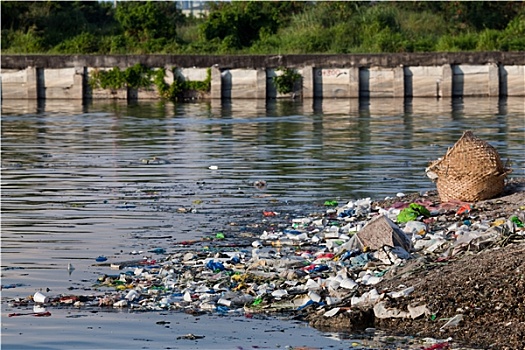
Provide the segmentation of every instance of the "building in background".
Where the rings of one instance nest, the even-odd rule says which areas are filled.
[[[197,1],[185,0],[183,1],[176,1],[177,5],[177,7],[181,9],[183,14],[187,16],[192,15],[196,17],[199,17],[207,14],[208,12],[208,8],[206,4],[210,1]]]

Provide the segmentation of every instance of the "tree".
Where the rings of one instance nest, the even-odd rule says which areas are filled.
[[[201,32],[206,41],[212,41],[216,39],[225,40],[230,43],[231,47],[237,49],[251,46],[260,36],[262,31],[265,35],[272,34],[295,13],[300,12],[305,5],[295,2],[271,2],[249,1],[234,1],[229,3],[224,3],[211,7],[211,11],[207,19],[201,26]]]
[[[86,1],[25,1],[21,2],[9,1],[1,1],[2,13],[2,38],[11,38],[6,42],[2,40],[3,48],[9,47],[11,43],[38,42],[37,49],[47,51],[57,45],[87,32],[96,32],[100,34],[105,30],[112,28],[114,23],[111,5],[106,3]],[[27,52],[27,47],[22,47],[20,51]]]
[[[149,1],[145,2],[135,1],[117,3],[116,18],[124,30],[125,35],[140,42],[144,42],[153,39],[157,39],[161,38],[172,39],[176,38],[176,32],[177,22],[181,20],[182,12],[176,8],[175,2],[169,2]]]

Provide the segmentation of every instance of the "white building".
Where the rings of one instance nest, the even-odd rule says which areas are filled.
[[[192,15],[196,17],[199,17],[204,15],[208,13],[208,8],[206,4],[210,1],[201,1],[197,0],[193,1],[189,0],[185,0],[183,1],[176,1],[177,5],[177,7],[181,9],[183,14],[188,15],[186,16]]]

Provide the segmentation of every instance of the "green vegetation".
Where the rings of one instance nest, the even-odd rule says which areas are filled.
[[[34,53],[39,54],[280,54],[355,53],[461,51],[525,51],[525,2],[503,1],[433,1],[410,2],[380,1],[234,1],[225,2],[209,2],[207,15],[202,17],[184,16],[174,1],[118,1],[116,8],[111,1],[1,1],[2,54]]]
[[[211,69],[207,68],[207,78],[203,81],[195,81],[185,80],[178,72],[176,67],[172,69],[174,80],[171,85],[165,82],[166,72],[165,68],[153,70],[141,64],[137,64],[122,71],[117,67],[107,70],[95,70],[91,75],[89,82],[92,89],[103,89],[116,90],[124,88],[147,89],[151,90],[155,87],[162,98],[173,100],[179,100],[184,99],[186,94],[191,91],[202,92],[209,92],[211,87]]]
[[[96,88],[116,90],[123,88],[149,88],[152,84],[152,77],[154,73],[152,70],[140,64],[133,65],[135,66],[130,67],[123,71],[121,71],[117,66],[108,71],[102,70],[95,70],[91,75],[90,84],[92,88]]]
[[[209,92],[211,88],[211,69],[207,68],[207,78],[203,81],[196,81],[184,80],[178,72],[176,66],[172,70],[174,78],[174,82],[170,85],[164,81],[166,74],[165,69],[161,69],[157,70],[154,76],[153,82],[156,87],[161,97],[170,100],[180,100],[184,99],[186,93],[191,91],[200,92]]]
[[[280,75],[273,77],[273,82],[275,85],[277,92],[281,94],[293,93],[295,84],[301,79],[301,75],[291,68],[280,67],[276,70],[282,72]]]

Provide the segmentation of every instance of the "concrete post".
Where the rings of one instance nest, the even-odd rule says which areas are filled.
[[[307,99],[314,98],[314,67],[312,66],[305,66],[302,70],[302,96]]]
[[[38,99],[38,94],[37,73],[37,69],[34,67],[28,67],[26,70],[26,88],[27,98],[30,99]]]
[[[488,96],[499,96],[500,92],[499,89],[500,85],[499,68],[496,64],[492,63],[489,64],[488,83]]]
[[[500,70],[500,85],[501,87],[500,94],[504,96],[525,96],[525,66],[521,65],[509,66],[501,65]]]
[[[399,97],[403,97],[405,96],[404,81],[404,68],[401,66],[393,69],[394,73],[393,94],[393,98]]]
[[[266,99],[267,89],[266,85],[267,85],[266,69],[264,68],[257,68],[256,71],[256,98],[259,99]]]
[[[222,97],[222,78],[220,69],[216,66],[212,66],[214,67],[211,67],[211,88],[210,95],[211,99],[221,99]]]
[[[452,90],[453,72],[452,68],[450,64],[445,64],[447,65],[443,65],[442,76],[440,82],[439,80],[439,85],[438,89],[439,93],[439,97],[452,97]]]
[[[350,68],[349,69],[349,97],[352,98],[359,98],[359,68],[357,67],[352,67]]]
[[[73,99],[77,99],[82,100],[84,96],[84,67],[75,67],[75,74],[73,78],[73,87],[71,93],[71,98]]]

